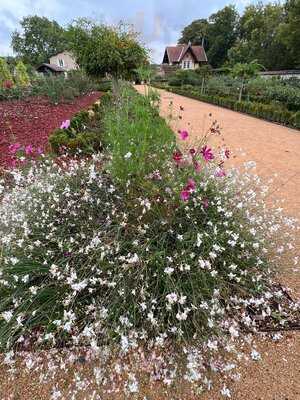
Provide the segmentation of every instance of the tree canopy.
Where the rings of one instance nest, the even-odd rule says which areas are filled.
[[[66,35],[66,30],[55,21],[51,21],[45,17],[33,16],[27,16],[22,19],[20,23],[22,28],[21,32],[15,31],[12,35],[12,40],[11,44],[14,51],[22,60],[24,62],[36,66],[44,62],[49,62],[50,57],[68,48],[67,36]]]
[[[227,6],[212,15],[207,19],[197,19],[183,29],[179,43],[201,44],[203,39],[209,62],[214,67],[219,67],[227,63],[233,64],[238,63],[249,63],[255,59],[267,69],[288,69],[300,67],[300,0],[286,0],[286,3],[273,3],[265,4],[261,2],[247,6],[241,16],[237,12],[234,6]]]
[[[69,37],[72,51],[76,58],[79,65],[84,68],[88,75],[98,78],[110,74],[116,81],[120,78],[129,78],[134,71],[147,62],[147,52],[143,45],[138,41],[138,36],[130,27],[122,25],[116,26],[99,25],[89,20],[81,19],[71,25],[69,29]]]

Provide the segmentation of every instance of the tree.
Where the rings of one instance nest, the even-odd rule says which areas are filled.
[[[286,17],[287,16],[285,24],[282,25],[280,29],[280,35],[282,40],[289,50],[292,56],[293,62],[293,67],[300,67],[300,6],[300,0],[288,0],[285,6]]]
[[[30,84],[30,80],[28,75],[26,67],[23,63],[22,61],[19,61],[16,66],[15,71],[16,75],[15,76],[15,81],[17,85],[22,86],[27,86]]]
[[[24,62],[36,66],[44,62],[49,62],[50,57],[64,50],[68,49],[68,44],[65,29],[60,26],[56,21],[51,21],[45,17],[33,16],[28,16],[23,18],[21,22],[22,32],[15,31],[12,35],[12,39],[11,44],[14,51]]]
[[[10,72],[7,64],[5,60],[6,59],[0,58],[0,88],[4,86],[5,84],[5,82],[11,82],[13,81],[12,76]]]
[[[243,100],[242,99],[242,95],[246,80],[254,77],[258,75],[259,71],[263,69],[264,67],[255,60],[254,60],[249,63],[237,63],[230,71],[233,77],[238,78],[240,78],[242,82],[239,94],[239,101]]]
[[[280,3],[263,5],[261,2],[256,5],[251,5],[246,8],[244,13],[240,20],[239,36],[238,40],[228,53],[228,57],[231,64],[238,62],[245,63],[249,62],[255,58],[268,69],[283,69],[293,67],[292,55],[288,47],[284,42],[282,32],[282,28],[285,24],[286,14],[283,6]],[[288,31],[285,36],[289,36]]]
[[[209,65],[204,65],[200,67],[196,70],[196,73],[201,76],[202,80],[201,87],[201,94],[203,94],[205,86],[205,80],[211,75],[212,71],[211,66]]]
[[[118,80],[121,78],[127,79],[132,77],[134,71],[147,62],[147,52],[138,39],[137,33],[125,25],[120,25],[116,27],[102,24],[98,25],[90,20],[81,19],[73,23],[69,29],[69,33],[71,48],[79,65],[84,68],[87,74],[92,77],[98,78],[103,77],[107,74],[111,75],[113,82],[114,91],[117,92],[118,88]]]
[[[183,29],[181,38],[179,39],[178,43],[181,44],[187,44],[190,42],[194,45],[200,45],[204,44],[205,50],[208,50],[209,42],[208,43],[209,36],[208,38],[209,32],[209,24],[207,20],[205,19],[199,19],[194,21],[189,25]]]
[[[225,7],[221,10],[214,14],[209,17],[209,49],[207,54],[209,62],[213,67],[221,67],[227,60],[227,55],[228,51],[234,44],[237,38],[238,32],[239,19],[239,15],[236,10],[234,6],[230,5]]]

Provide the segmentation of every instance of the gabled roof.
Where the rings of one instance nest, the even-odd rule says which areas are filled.
[[[55,72],[65,72],[67,71],[63,68],[57,65],[53,64],[44,63],[40,65],[37,69],[40,69],[41,67],[45,67]]]
[[[180,44],[176,46],[167,46],[165,52],[167,55],[170,63],[180,63],[182,60],[185,54],[190,50],[194,56],[196,61],[199,62],[207,62],[207,58],[204,47],[202,46],[193,46],[189,44]]]

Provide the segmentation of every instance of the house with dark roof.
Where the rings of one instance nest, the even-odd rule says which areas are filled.
[[[207,64],[208,62],[205,50],[203,46],[197,45],[193,45],[189,44],[181,44],[174,46],[167,46],[164,55],[162,65],[174,66],[178,68],[185,69],[197,69],[200,65]]]
[[[59,75],[63,74],[64,75],[66,74],[66,70],[63,68],[54,64],[43,63],[37,68],[37,72],[46,75],[51,75],[49,74],[55,75]]]

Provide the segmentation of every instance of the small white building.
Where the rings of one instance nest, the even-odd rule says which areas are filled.
[[[205,50],[203,46],[194,46],[190,44],[181,44],[174,46],[167,46],[164,55],[162,65],[174,66],[178,68],[185,69],[195,69],[199,67],[208,63],[208,62]]]
[[[79,69],[79,67],[75,60],[74,56],[68,51],[64,51],[62,52],[57,54],[51,57],[49,61],[51,65],[56,65],[61,68],[68,72],[74,70]]]

